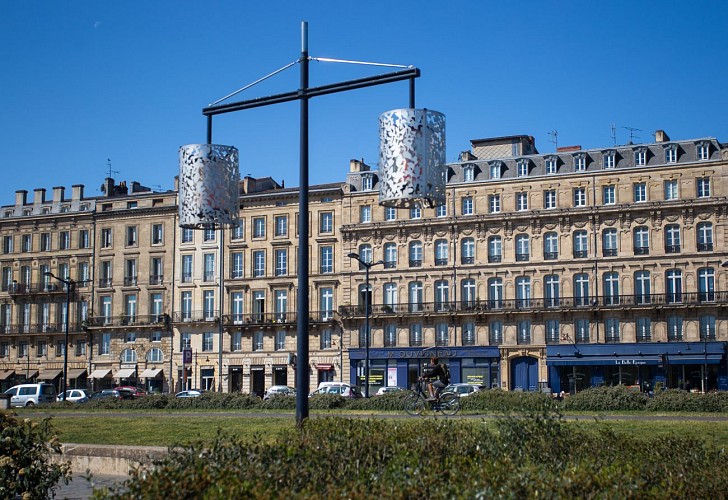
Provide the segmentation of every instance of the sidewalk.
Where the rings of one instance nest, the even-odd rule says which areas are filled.
[[[61,484],[56,490],[56,498],[73,500],[80,499],[84,500],[90,498],[94,488],[98,489],[107,486],[111,486],[115,484],[120,483],[127,479],[127,476],[109,475],[93,475],[90,482],[84,474],[74,473],[72,479],[68,485]]]

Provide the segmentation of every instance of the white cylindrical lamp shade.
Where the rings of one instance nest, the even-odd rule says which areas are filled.
[[[402,208],[408,208],[418,205],[429,207],[435,207],[445,203],[446,164],[445,141],[445,115],[429,109],[396,109],[380,114],[379,121],[380,147],[379,151],[379,201],[381,205]]]
[[[235,225],[239,220],[239,180],[238,151],[235,147],[211,144],[191,144],[180,147],[179,154],[179,226],[184,228],[203,229]]]

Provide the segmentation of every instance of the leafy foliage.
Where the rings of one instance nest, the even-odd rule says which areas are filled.
[[[24,499],[45,499],[54,494],[53,489],[61,479],[67,484],[71,474],[69,463],[56,464],[51,463],[51,454],[61,452],[61,444],[53,434],[49,418],[38,422],[19,418],[9,413],[0,411],[0,498],[11,498],[18,497]]]
[[[645,410],[648,398],[646,394],[633,391],[624,386],[619,385],[615,386],[607,386],[590,388],[569,397],[564,400],[563,405],[563,410],[584,411],[624,411]]]
[[[525,417],[509,417],[477,422],[448,419],[367,420],[331,418],[307,420],[301,428],[290,430],[275,442],[251,441],[220,434],[210,447],[201,443],[170,450],[169,456],[134,471],[128,481],[113,491],[96,492],[99,498],[283,498],[327,498],[394,497],[398,498],[581,497],[591,498],[650,497],[665,498],[680,497],[707,498],[724,496],[728,483],[728,455],[690,438],[673,436],[648,439],[613,433],[607,425],[598,422],[589,430],[564,421],[558,413],[542,410]]]

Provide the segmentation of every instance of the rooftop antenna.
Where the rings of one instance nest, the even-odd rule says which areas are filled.
[[[554,145],[555,146],[555,150],[558,151],[558,132],[555,128],[553,131],[547,133],[551,136],[551,141]]]
[[[615,145],[615,148],[617,144],[616,137],[616,126],[613,122],[611,125],[611,136],[613,144],[614,147]]]
[[[152,188],[156,188],[155,191],[157,192],[161,192],[162,190],[162,186],[158,184],[154,184],[156,185],[151,185]]]
[[[112,170],[112,167],[111,160],[107,158],[108,175],[106,176],[109,178],[111,178],[113,174],[117,174],[120,172],[118,171]]]
[[[639,135],[635,135],[635,132],[640,131],[641,133],[642,129],[631,127],[626,126],[622,126],[622,127],[630,132],[630,138],[629,143],[633,145],[633,138],[637,138],[641,137]]]

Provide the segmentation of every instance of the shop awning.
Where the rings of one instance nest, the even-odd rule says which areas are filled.
[[[38,380],[52,380],[56,378],[62,374],[63,370],[61,369],[47,369],[41,371],[38,376]]]
[[[2,370],[4,371],[0,371],[0,380],[6,380],[12,376],[14,375],[15,371],[13,370]]]
[[[130,369],[121,369],[119,370],[114,374],[114,378],[124,379],[129,378],[135,373],[136,369],[132,368],[128,368]]]
[[[68,378],[71,379],[76,379],[82,376],[86,373],[86,369],[85,368],[82,368],[78,369],[69,369],[68,372]]]
[[[568,358],[547,356],[547,365],[560,366],[610,365],[615,366],[621,365],[626,366],[655,365],[662,363],[661,357],[657,356],[620,357],[608,356],[594,356],[572,357]]]
[[[105,378],[111,373],[111,369],[95,369],[89,376],[90,379],[101,379]]]
[[[322,371],[328,371],[333,370],[333,364],[317,364],[316,366],[317,370]]]
[[[38,370],[31,370],[29,371],[24,373],[22,372],[19,373],[20,376],[25,375],[26,379],[30,380],[31,379],[35,378],[38,374]]]
[[[156,378],[162,371],[162,369],[157,369],[147,368],[141,373],[140,378]]]

